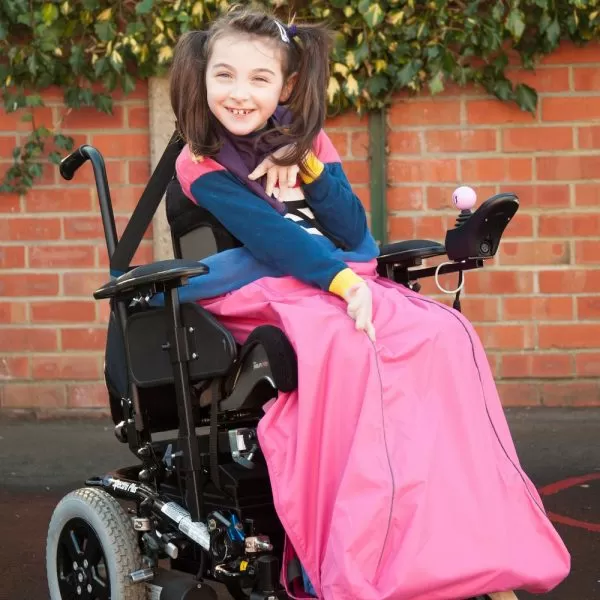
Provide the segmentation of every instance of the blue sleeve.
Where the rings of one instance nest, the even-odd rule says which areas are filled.
[[[363,205],[353,191],[340,163],[325,163],[324,168],[320,175],[312,182],[302,186],[307,200],[320,225],[334,237],[342,241],[351,249],[358,247],[364,239],[367,232],[367,222],[366,215]]]
[[[322,242],[299,225],[281,215],[263,200],[245,188],[229,172],[222,171],[201,176],[191,185],[190,190],[195,201],[206,209],[234,236],[241,242],[256,259],[286,275],[290,275],[327,291],[335,275],[348,267],[343,261],[332,257],[332,252]]]

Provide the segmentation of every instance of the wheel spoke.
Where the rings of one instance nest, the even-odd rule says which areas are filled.
[[[96,566],[103,558],[103,553],[99,541],[93,531],[87,531],[87,537],[85,547],[85,557],[88,561],[90,565]]]
[[[83,552],[81,546],[74,529],[70,529],[65,537],[64,542],[65,547],[67,551],[68,557],[72,560],[70,561],[80,562],[83,556]]]
[[[97,577],[96,573],[94,572],[92,583],[92,596],[93,600],[110,600],[108,581],[103,581]]]

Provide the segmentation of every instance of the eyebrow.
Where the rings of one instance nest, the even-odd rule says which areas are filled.
[[[213,65],[212,69],[222,68],[226,68],[233,71],[234,69],[229,65],[225,63],[218,63],[214,65]],[[259,68],[254,70],[253,69],[253,73],[262,72],[268,73],[274,76],[276,75],[273,71],[267,68]]]

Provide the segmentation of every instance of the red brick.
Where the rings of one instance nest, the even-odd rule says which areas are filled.
[[[73,268],[90,267],[94,266],[94,246],[54,245],[56,246],[40,246],[28,247],[29,266],[35,268],[55,268],[60,267]]]
[[[152,243],[148,241],[143,241],[132,258],[131,265],[137,265],[146,264],[154,260],[154,252]],[[99,267],[108,268],[109,264],[108,256],[105,248],[97,248],[97,262]],[[105,278],[103,282],[104,284],[107,280],[108,275],[103,275]]]
[[[520,211],[516,213],[516,214],[508,224],[506,228],[502,239],[505,241],[510,238],[523,237],[529,237],[533,236],[533,229],[534,221],[537,217],[530,214],[527,214]]]
[[[404,183],[416,183],[421,184],[425,182],[452,182],[457,180],[457,163],[455,158],[450,159],[390,159],[388,163],[388,176],[391,182]]]
[[[506,407],[511,406],[535,406],[540,404],[540,398],[539,387],[536,383],[502,381],[497,384],[498,391],[501,399],[502,405]]]
[[[149,110],[148,106],[129,106],[127,110],[128,112],[128,124],[129,128],[138,129],[142,129],[149,130]]]
[[[29,377],[29,358],[25,356],[5,356],[0,358],[0,381],[6,382],[7,380],[20,379],[25,379]]]
[[[83,296],[91,298],[93,293],[110,279],[108,272],[102,271],[86,272],[67,272],[63,274],[63,288],[65,296]]]
[[[502,147],[504,152],[550,151],[555,150],[565,150],[574,148],[573,139],[573,130],[569,127],[523,127],[519,128],[511,128],[502,130]]]
[[[0,135],[0,157],[7,159],[11,159],[13,150],[17,145],[17,136],[14,134],[10,135]]]
[[[563,208],[569,206],[570,202],[570,191],[568,185],[556,184],[548,185],[511,185],[509,190],[518,196],[521,207],[521,210],[529,208]]]
[[[548,265],[569,264],[570,260],[570,247],[568,242],[545,242],[538,240],[529,242],[521,241],[517,242],[503,241],[499,247],[501,265]]]
[[[445,216],[420,216],[415,218],[415,237],[419,239],[443,240],[444,237],[449,225],[449,217]]]
[[[533,292],[533,273],[529,271],[510,271],[488,270],[484,269],[482,270],[469,272],[465,274],[465,289],[470,294],[525,294]]]
[[[532,123],[537,120],[532,114],[522,110],[514,104],[510,104],[499,100],[481,99],[475,99],[466,101],[467,121],[469,124],[490,125],[494,124],[517,123]]]
[[[437,153],[442,152],[473,152],[494,151],[497,149],[496,136],[496,131],[492,129],[456,129],[454,130],[434,130],[425,132],[426,148],[427,152]]]
[[[20,109],[14,112],[7,113],[0,107],[0,129],[3,133],[12,132],[30,132],[32,128],[32,121],[22,121],[23,116],[33,112],[34,118],[34,123],[36,127],[46,126],[49,130],[53,128],[53,112],[51,107],[46,106],[34,108],[32,112],[30,109]]]
[[[114,214],[124,213],[128,216],[130,216],[137,205],[146,186],[138,185],[128,185],[124,186],[111,186],[111,197]]]
[[[503,350],[508,349],[515,349],[532,348],[534,345],[534,326],[531,324],[478,324],[475,327],[486,350],[497,349]]]
[[[24,247],[16,246],[5,246],[0,248],[0,269],[21,268],[25,266],[25,251]]]
[[[446,209],[450,209],[458,216],[458,212],[452,203],[452,195],[457,185],[451,186],[427,186],[427,208],[431,210]],[[478,200],[477,205],[481,203],[497,193],[497,186],[493,185],[477,185],[475,189]]]
[[[579,353],[575,354],[576,372],[577,376],[582,377],[600,377],[600,352],[587,352],[583,353]]]
[[[329,129],[340,128],[338,129],[353,128],[366,128],[368,125],[368,119],[365,115],[359,116],[352,108],[341,114],[328,117],[325,124],[326,130],[329,136]]]
[[[147,184],[151,174],[151,166],[149,160],[127,160],[128,170],[128,178],[129,184],[140,184],[144,186]]]
[[[592,183],[588,184],[584,183],[575,185],[575,203],[579,206],[600,206],[600,184],[596,183]]]
[[[600,170],[600,156],[582,156],[565,155],[561,156],[535,157],[538,179],[543,180],[583,180],[595,178]]]
[[[95,304],[93,301],[72,301],[60,299],[54,302],[39,302],[31,304],[31,321],[34,323],[55,323],[72,322],[81,323],[94,322],[96,313]]]
[[[566,349],[589,348],[597,348],[600,332],[600,324],[592,323],[547,324],[538,324],[538,339],[540,348],[562,348]]]
[[[592,92],[600,90],[600,70],[597,65],[593,67],[573,67],[573,75],[574,89],[577,91],[590,91]]]
[[[515,297],[502,299],[503,307],[503,318],[507,321],[517,321],[530,320],[537,321],[560,320],[569,320],[573,318],[573,298],[570,296],[552,296],[546,297],[537,296],[533,297]]]
[[[351,184],[368,184],[370,180],[369,169],[369,165],[368,161],[349,160],[351,161],[345,161],[344,168],[346,174]]]
[[[66,401],[65,388],[63,384],[50,384],[28,383],[26,384],[15,384],[5,387],[2,403],[2,408],[54,408],[66,406]]]
[[[592,126],[588,125],[588,126],[578,128],[578,134],[579,148],[586,149],[600,149],[600,126]]]
[[[80,217],[72,216],[68,216],[64,218],[64,225],[65,239],[94,240],[104,240],[104,231],[102,222],[100,216],[84,216]]]
[[[53,240],[59,239],[61,234],[60,227],[60,219],[56,218],[40,218],[18,217],[0,221],[0,240],[11,241],[30,241]]]
[[[368,132],[357,131],[350,134],[347,132],[333,132],[328,135],[335,149],[341,158],[346,158],[351,155],[354,158],[367,158],[369,153],[369,136]]]
[[[390,242],[401,241],[403,240],[414,239],[415,235],[414,234],[415,229],[414,218],[405,216],[399,217],[392,217],[388,219],[388,237]]]
[[[135,88],[133,91],[126,93],[121,89],[117,88],[110,93],[115,102],[126,100],[128,101],[133,100],[141,100],[148,101],[148,80],[138,79],[135,82]],[[107,92],[101,84],[94,89],[99,92]]]
[[[542,353],[544,354],[506,354],[502,356],[501,369],[501,376],[504,378],[554,378],[569,377],[573,375],[574,371],[573,358],[571,354]]]
[[[548,65],[570,65],[574,63],[580,64],[585,63],[600,63],[600,46],[597,41],[592,41],[584,46],[579,46],[567,41],[563,41],[557,50],[548,55],[541,58],[541,64]]]
[[[14,194],[2,193],[0,196],[0,213],[16,213],[21,212],[21,199],[18,194]]]
[[[569,71],[568,67],[544,67],[540,68],[535,71],[529,71],[520,67],[515,70],[510,69],[507,74],[509,78],[514,84],[521,83],[529,86],[533,88],[539,93],[569,91]]]
[[[596,319],[600,318],[600,297],[596,296],[585,296],[576,298],[578,319],[581,320]]]
[[[403,154],[420,154],[422,150],[419,135],[417,132],[409,131],[390,131],[388,135],[388,146],[390,155]]]
[[[137,158],[148,157],[150,149],[149,135],[146,133],[132,133],[122,134],[112,133],[110,134],[96,134],[92,135],[92,145],[98,149],[104,157],[113,158],[128,158],[130,157]]]
[[[61,330],[62,350],[104,350],[106,343],[106,328],[66,328]]]
[[[42,189],[34,187],[25,196],[25,203],[26,211],[34,214],[48,212],[72,212],[89,211],[92,207],[92,202],[90,192],[90,188],[79,188],[72,186],[65,186],[60,189]]]
[[[27,328],[2,328],[0,338],[0,352],[26,352],[57,351],[57,334],[56,330],[49,328]]]
[[[87,383],[89,384],[69,385],[67,387],[68,406],[71,408],[96,408],[105,407],[109,405],[108,394],[105,385],[98,383]]]
[[[0,301],[0,324],[13,324],[26,322],[27,311],[25,302]]]
[[[55,355],[40,355],[32,357],[32,371],[34,379],[43,380],[93,380],[101,378],[102,370],[100,364],[102,362],[99,356],[57,354]]]
[[[575,294],[582,293],[591,293],[600,292],[600,278],[595,270],[549,270],[539,272],[539,290],[542,294],[565,293]]]
[[[67,110],[63,117],[61,129],[68,133],[73,130],[82,130],[86,132],[92,130],[123,129],[125,124],[123,107],[116,105],[113,108],[113,114],[103,113],[92,107],[83,107],[79,109],[75,109]]]
[[[596,381],[570,381],[568,382],[556,382],[543,384],[541,390],[541,396],[542,404],[546,406],[597,406],[600,402],[600,387]]]
[[[541,99],[541,113],[544,121],[554,121],[575,122],[588,121],[600,118],[600,95],[594,98],[588,97],[566,97],[549,97]]]
[[[470,321],[475,323],[484,322],[495,322],[499,320],[499,315],[500,299],[493,297],[483,297],[465,296],[461,301],[462,312]]]
[[[456,124],[460,123],[460,101],[442,99],[428,98],[426,99],[405,101],[396,99],[389,112],[389,120],[393,126],[403,125],[412,126],[422,125],[429,126],[445,124]]]
[[[397,211],[409,211],[422,210],[424,206],[424,198],[423,189],[419,187],[392,186],[387,188],[386,193],[386,200],[388,211],[392,212]]]
[[[57,274],[3,274],[0,278],[0,296],[22,297],[35,296],[54,296],[58,294],[58,288],[59,279]]]
[[[575,240],[575,259],[573,262],[576,264],[600,264],[600,242],[597,240]]]
[[[542,214],[539,218],[539,235],[542,237],[596,237],[600,236],[600,214],[580,213],[562,213],[560,214]]]
[[[495,157],[493,158],[469,158],[461,159],[462,177],[463,181],[470,185],[477,182],[497,182],[520,181],[529,181],[532,177],[532,158],[503,158]]]

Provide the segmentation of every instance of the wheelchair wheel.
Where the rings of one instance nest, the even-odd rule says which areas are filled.
[[[132,583],[128,577],[131,572],[141,568],[142,562],[136,533],[125,511],[114,498],[102,490],[94,488],[82,488],[70,493],[61,500],[55,509],[49,525],[46,550],[46,568],[51,600],[83,599],[94,600],[147,600],[146,585]]]

